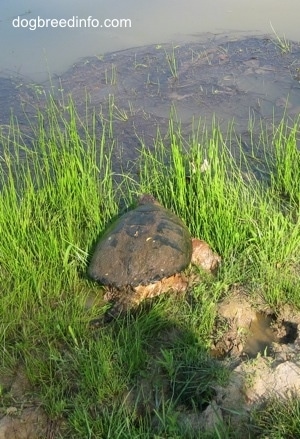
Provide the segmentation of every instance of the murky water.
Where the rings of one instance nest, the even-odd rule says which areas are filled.
[[[269,351],[273,342],[278,342],[276,331],[272,328],[272,324],[276,320],[273,316],[265,314],[261,312],[257,312],[256,319],[252,320],[244,347],[243,351],[247,356],[251,358],[255,358],[258,353],[264,354],[265,353],[269,353]]]
[[[197,38],[201,33],[221,34],[272,34],[271,24],[278,35],[300,41],[299,12],[299,0],[287,0],[283,2],[279,0],[216,0],[212,2],[208,0],[188,0],[184,1],[164,0],[154,0],[142,3],[137,0],[125,0],[121,2],[113,2],[109,0],[88,0],[84,2],[77,0],[53,0],[49,3],[38,0],[20,0],[16,2],[8,2],[0,0],[0,42],[1,48],[0,75],[20,74],[34,80],[43,80],[51,73],[61,73],[81,57],[98,55],[118,50],[151,44],[182,41],[190,41],[195,34]],[[70,19],[77,17],[82,20],[91,17],[97,20],[102,27],[40,27],[33,30],[34,20],[40,19]],[[119,20],[123,18],[129,19],[132,23],[119,27],[104,27],[103,23],[106,18]],[[13,21],[19,18],[19,28],[18,21]]]

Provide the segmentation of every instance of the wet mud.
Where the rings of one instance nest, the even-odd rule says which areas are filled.
[[[96,131],[101,135],[105,123],[109,128],[107,135],[107,147],[114,145],[114,163],[117,171],[128,170],[135,159],[143,141],[151,150],[155,142],[158,128],[167,147],[170,141],[169,128],[170,110],[180,122],[182,135],[187,139],[191,134],[199,118],[210,125],[214,117],[225,132],[233,119],[236,132],[241,136],[245,150],[252,148],[249,130],[249,117],[259,125],[260,120],[270,128],[285,115],[289,119],[295,119],[300,114],[300,43],[291,43],[290,50],[284,54],[272,39],[252,37],[238,40],[210,36],[206,42],[197,42],[142,47],[80,60],[61,76],[52,78],[51,83],[35,84],[24,81],[13,81],[4,78],[0,83],[1,114],[0,121],[2,125],[8,124],[12,110],[21,122],[21,126],[25,131],[29,128],[24,123],[24,110],[27,117],[34,118],[36,109],[45,109],[45,96],[51,91],[54,95],[58,106],[63,113],[68,105],[68,96],[71,96],[76,105],[79,116],[92,123],[92,112],[96,111]]]
[[[211,352],[212,356],[221,360],[228,358],[237,358],[245,360],[255,358],[259,355],[273,355],[274,346],[294,343],[298,336],[298,318],[276,313],[260,300],[254,301],[248,293],[241,287],[237,286],[233,286],[230,295],[217,305],[217,316],[213,336],[213,340]]]
[[[249,328],[249,332],[246,338],[245,344],[243,348],[243,352],[249,357],[256,357],[258,353],[264,354],[267,350],[271,348],[273,342],[279,341],[275,328],[271,325],[274,324],[275,326],[276,319],[274,315],[269,315],[262,312],[256,312],[255,319],[252,320]]]

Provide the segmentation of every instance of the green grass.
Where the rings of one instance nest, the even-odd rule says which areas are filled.
[[[257,437],[262,438],[266,438],[279,439],[283,438],[288,439],[293,439],[300,436],[300,400],[294,396],[291,396],[284,401],[277,398],[271,398],[265,405],[264,410],[257,410],[252,414],[253,418],[253,423],[255,424],[257,432]]]
[[[235,136],[232,130],[225,137],[215,124],[200,137],[197,127],[189,141],[184,140],[179,128],[171,118],[167,146],[158,133],[152,153],[143,145],[140,152],[138,183],[130,175],[116,176],[112,173],[111,152],[107,147],[107,134],[111,135],[112,123],[103,124],[101,138],[96,132],[95,118],[81,120],[72,102],[68,102],[63,113],[50,98],[47,113],[39,115],[37,124],[33,126],[32,149],[24,143],[16,122],[12,121],[9,134],[1,135],[3,169],[0,179],[0,304],[1,376],[13,373],[20,364],[24,367],[33,389],[51,419],[61,425],[61,437],[86,438],[194,438],[195,432],[178,421],[180,406],[188,404],[191,410],[205,406],[212,396],[214,384],[226,382],[228,372],[208,356],[217,300],[226,294],[233,283],[247,284],[254,294],[260,293],[270,305],[276,308],[287,302],[300,308],[299,281],[300,223],[299,217],[300,155],[297,146],[299,122],[290,127],[284,121],[275,128],[271,141],[265,148],[269,178],[263,182],[257,180],[242,149],[234,156],[230,148],[230,138]],[[101,290],[84,275],[91,248],[110,220],[118,214],[120,201],[126,206],[131,205],[137,193],[150,192],[185,221],[194,235],[203,238],[222,256],[223,263],[217,279],[206,278],[185,297],[167,295],[141,307],[136,313],[93,332],[87,323],[106,309],[96,305],[87,310],[85,304],[88,293]],[[208,438],[235,437],[230,427],[220,424],[214,431],[202,435]],[[1,390],[3,408],[15,405],[3,384]],[[141,389],[150,375],[151,391],[145,387],[145,394],[155,396],[147,401]],[[251,160],[255,163],[257,150],[253,147]],[[128,402],[127,396],[131,392],[134,401]],[[115,116],[111,107],[111,120]]]
[[[178,78],[178,60],[176,56],[176,49],[180,46],[175,46],[175,48],[173,44],[171,52],[168,53],[165,49],[165,53],[166,59],[169,69],[169,70],[173,79],[177,80]]]
[[[292,48],[292,46],[291,42],[286,39],[285,35],[284,34],[281,38],[275,30],[271,22],[270,21],[270,26],[274,35],[273,41],[275,45],[283,54],[291,52]]]

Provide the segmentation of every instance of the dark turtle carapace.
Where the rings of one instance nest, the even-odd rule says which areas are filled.
[[[183,270],[190,264],[192,252],[192,243],[190,233],[185,224],[174,213],[158,204],[151,196],[144,196],[137,207],[121,216],[110,226],[98,242],[88,269],[88,276],[104,285],[109,285],[119,288],[129,286],[146,285]]]
[[[214,254],[205,242],[197,239],[192,239],[189,230],[182,220],[169,210],[160,205],[151,195],[143,195],[137,207],[129,211],[114,221],[100,238],[95,248],[88,270],[88,276],[94,280],[107,287],[106,299],[115,302],[114,309],[120,312],[139,303],[144,299],[152,297],[169,290],[181,291],[187,288],[188,280],[182,272],[188,267],[191,261],[196,264],[198,259],[206,270],[208,265],[206,256],[203,265],[203,251],[212,258],[209,266],[213,268],[220,262],[219,256]]]

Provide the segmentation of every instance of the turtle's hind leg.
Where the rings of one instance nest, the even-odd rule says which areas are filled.
[[[138,299],[135,289],[129,286],[121,290],[111,289],[105,294],[105,298],[111,306],[101,317],[94,319],[90,322],[90,327],[98,327],[108,323],[127,313],[130,309],[134,308],[142,301]]]

